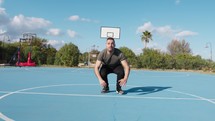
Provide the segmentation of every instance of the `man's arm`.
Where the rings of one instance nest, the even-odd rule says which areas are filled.
[[[127,82],[130,72],[130,67],[127,61],[128,60],[125,60],[121,61],[121,63],[124,69],[125,74],[124,78],[120,80],[120,86],[125,86]]]
[[[97,77],[99,81],[100,85],[104,87],[107,86],[107,85],[103,79],[102,78],[99,72],[99,69],[102,63],[101,61],[97,60],[94,68],[94,72]]]

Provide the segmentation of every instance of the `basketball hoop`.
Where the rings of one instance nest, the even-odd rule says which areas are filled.
[[[102,26],[100,30],[101,35],[99,36],[102,38],[106,38],[111,37],[115,39],[120,39],[120,28],[118,27],[106,27]]]

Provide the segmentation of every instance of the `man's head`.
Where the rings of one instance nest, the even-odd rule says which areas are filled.
[[[114,50],[115,46],[115,42],[114,38],[109,37],[108,39],[107,37],[106,44],[106,49],[110,52],[112,52]]]

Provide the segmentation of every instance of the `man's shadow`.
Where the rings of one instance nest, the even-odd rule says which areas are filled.
[[[173,88],[171,87],[167,87],[153,86],[148,86],[144,87],[134,87],[127,90],[125,90],[125,94],[132,93],[137,93],[137,95],[143,95],[157,92],[162,91],[166,89]]]

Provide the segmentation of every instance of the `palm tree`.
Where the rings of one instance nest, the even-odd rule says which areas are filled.
[[[151,32],[150,32],[146,30],[147,31],[143,32],[143,35],[142,33],[141,39],[145,44],[144,43],[145,47],[143,48],[146,48],[147,44],[148,42],[149,44],[149,40],[152,40],[152,36]]]

